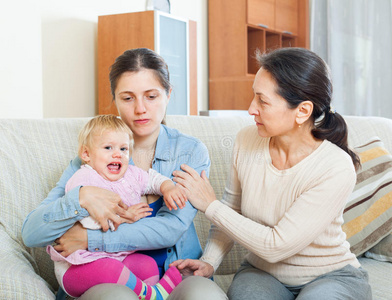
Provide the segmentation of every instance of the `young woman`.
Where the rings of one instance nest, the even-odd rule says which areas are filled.
[[[125,224],[127,217],[127,208],[117,194],[97,187],[86,186],[74,188],[65,195],[64,188],[67,181],[81,166],[80,158],[75,158],[64,172],[58,183],[41,205],[28,215],[23,225],[22,234],[25,244],[30,247],[43,247],[56,241],[55,249],[65,257],[77,250],[103,251],[110,252],[142,250],[153,250],[144,252],[156,259],[161,275],[168,269],[170,263],[178,259],[197,258],[201,256],[201,247],[193,223],[197,210],[187,203],[183,209],[169,210],[159,196],[149,195],[146,200],[153,209],[152,218],[144,218],[132,224]],[[112,95],[121,118],[133,132],[134,142],[132,157],[129,162],[145,170],[151,168],[170,178],[174,170],[178,170],[181,164],[189,164],[198,172],[209,171],[210,162],[206,146],[195,138],[183,134],[162,124],[171,93],[168,68],[163,59],[152,50],[142,48],[125,51],[111,66],[110,77]],[[216,284],[207,279],[194,277],[186,279],[175,288],[168,299],[225,299],[226,297]],[[102,286],[98,285],[82,295],[82,299],[119,298],[123,296],[129,299],[138,299],[130,289],[118,285]],[[89,215],[100,223],[103,230],[88,230],[83,228],[78,221]],[[116,231],[108,231],[108,220],[112,221],[116,227],[121,224]]]
[[[331,108],[332,87],[326,64],[314,52],[299,48],[283,48],[264,55],[258,55],[260,66],[253,84],[254,97],[249,108],[249,114],[253,116],[256,124],[245,128],[238,133],[234,149],[230,175],[222,201],[217,201],[215,194],[203,171],[201,176],[190,167],[183,164],[182,171],[176,171],[174,181],[186,187],[188,200],[197,208],[204,213],[213,224],[205,251],[200,260],[180,260],[174,263],[183,273],[211,277],[235,241],[247,248],[249,253],[235,276],[228,293],[230,300],[245,299],[371,299],[371,291],[366,270],[362,269],[355,255],[351,251],[341,226],[343,222],[343,209],[356,181],[355,168],[359,167],[359,157],[347,147],[347,129],[344,119]]]

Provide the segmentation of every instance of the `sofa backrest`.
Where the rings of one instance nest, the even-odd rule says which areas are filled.
[[[0,123],[0,223],[2,234],[7,234],[15,243],[14,248],[30,262],[34,271],[42,276],[55,290],[58,286],[53,273],[53,264],[43,248],[28,248],[24,246],[21,236],[21,230],[23,222],[28,213],[44,200],[49,192],[55,185],[69,162],[77,152],[77,136],[78,132],[87,119],[60,119],[6,120],[2,119]]]
[[[21,229],[23,221],[29,212],[35,208],[47,195],[55,185],[70,160],[76,156],[77,150],[77,136],[80,129],[90,118],[73,118],[69,119],[0,120],[0,233],[9,235],[15,243],[15,247],[31,264],[34,270],[44,278],[55,290],[57,286],[53,273],[53,265],[44,249],[32,249],[24,247],[21,237]],[[210,180],[215,189],[218,199],[222,196],[230,163],[231,153],[235,137],[238,131],[245,126],[254,124],[253,117],[209,117],[187,116],[167,116],[167,125],[173,127],[185,133],[196,137],[206,144],[212,161],[210,176]],[[382,118],[358,117],[346,117],[349,128],[349,145],[355,146],[365,142],[377,134],[385,144],[387,149],[392,153],[392,120]],[[219,275],[233,273],[246,252],[242,247],[236,245],[225,259],[218,271]],[[196,228],[203,247],[207,239],[210,223],[200,212],[195,219]]]

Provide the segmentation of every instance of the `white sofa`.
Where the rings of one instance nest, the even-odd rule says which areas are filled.
[[[21,238],[21,229],[23,221],[27,214],[41,202],[56,183],[68,163],[76,154],[78,131],[87,120],[87,118],[69,119],[11,120],[0,119],[0,249],[0,299],[53,299],[58,286],[53,273],[53,264],[44,249],[37,248],[33,249],[25,247]],[[207,145],[212,160],[210,178],[218,197],[221,197],[225,182],[235,134],[244,126],[253,124],[252,117],[201,117],[167,116],[167,124],[200,139]],[[363,143],[370,137],[377,135],[382,139],[388,150],[392,153],[392,120],[380,118],[360,117],[346,117],[349,127],[349,143],[353,146]],[[392,299],[392,263],[361,257],[360,261],[365,269],[369,271],[374,299]],[[237,244],[226,258],[215,276],[215,281],[226,291],[238,266],[246,251]],[[204,246],[207,237],[210,223],[199,213],[195,221],[200,240]]]

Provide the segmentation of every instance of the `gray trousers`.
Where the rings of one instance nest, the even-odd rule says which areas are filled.
[[[167,300],[226,300],[228,299],[226,295],[216,283],[206,278],[198,276],[189,276],[182,281],[172,292]],[[91,288],[78,299],[83,300],[138,300],[138,298],[132,290],[125,286],[113,284],[101,284]]]
[[[348,265],[343,268],[323,275],[304,285],[298,286],[288,286],[283,284],[271,275],[252,266],[245,261],[238,270],[228,291],[228,296],[230,300],[254,299],[279,300],[290,300],[294,299],[301,300],[370,300],[372,299],[371,288],[368,282],[368,275],[366,270]]]

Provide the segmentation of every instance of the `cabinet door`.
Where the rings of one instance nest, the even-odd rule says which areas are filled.
[[[125,51],[129,49],[143,47],[154,50],[154,11],[145,11],[141,12],[99,16],[98,19],[98,107],[99,114],[118,114],[117,109],[112,99],[111,90],[108,76],[110,67],[114,63],[115,59]]]
[[[276,0],[276,16],[275,25],[276,30],[287,33],[290,33],[294,35],[298,35],[298,0]]]
[[[167,16],[162,14],[158,14],[159,30],[159,44],[156,48],[158,52],[164,59],[168,65],[170,75],[170,79],[173,89],[166,113],[169,115],[185,115],[189,114],[189,79],[188,48],[188,26],[186,21]]]
[[[260,26],[271,29],[275,29],[275,0],[247,0],[247,19],[249,24]]]

